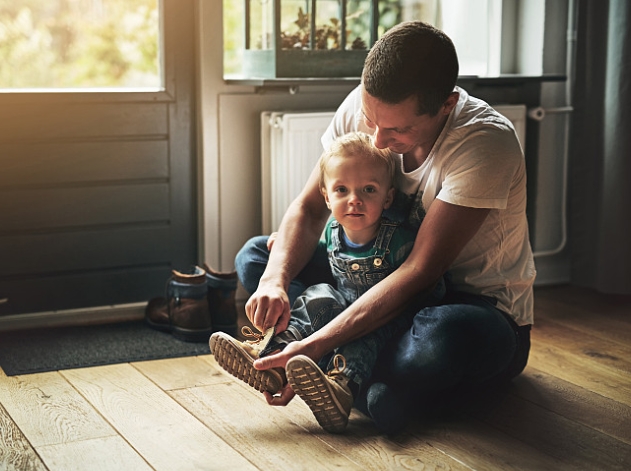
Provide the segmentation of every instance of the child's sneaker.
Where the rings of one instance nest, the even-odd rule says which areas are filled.
[[[286,373],[288,381],[294,392],[304,400],[311,410],[321,427],[328,432],[335,433],[341,432],[346,428],[353,402],[353,395],[348,385],[349,379],[343,372],[346,367],[346,361],[342,355],[338,354],[333,358],[335,369],[325,374],[312,359],[306,356],[300,355],[291,358],[286,365]]]
[[[262,350],[267,346],[274,335],[274,328],[270,328],[263,334],[254,333],[249,327],[245,326],[241,330],[244,336],[254,338],[254,340],[242,342],[223,332],[216,332],[211,335],[209,342],[211,352],[220,366],[229,373],[261,392],[267,391],[272,394],[276,394],[286,382],[283,369],[274,368],[267,370],[256,370],[253,366],[253,362],[258,359]]]

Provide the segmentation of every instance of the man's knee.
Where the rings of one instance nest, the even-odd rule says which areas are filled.
[[[247,292],[252,293],[257,289],[259,281],[267,265],[269,257],[269,251],[267,247],[268,236],[257,236],[248,240],[243,246],[237,254],[235,258],[235,267],[239,279]]]
[[[472,344],[476,342],[476,330],[483,328],[479,320],[483,309],[476,306],[468,306],[463,310],[453,305],[446,305],[426,308],[417,313],[414,319],[412,327],[402,335],[398,342],[394,345],[391,357],[392,374],[398,381],[415,383],[424,381],[437,375],[441,376],[453,374],[458,375],[460,370],[465,367]]]
[[[413,330],[411,329],[404,333],[394,348],[393,354],[391,357],[391,373],[397,382],[403,383],[411,385],[423,381],[423,378],[431,377],[434,371],[443,363],[449,354],[446,344],[440,337],[431,333],[433,329],[425,329],[422,339],[414,334]]]
[[[261,261],[262,258],[266,260],[269,256],[269,251],[267,248],[267,244],[268,236],[255,236],[248,240],[239,251],[236,256],[236,261],[244,264],[253,261]]]

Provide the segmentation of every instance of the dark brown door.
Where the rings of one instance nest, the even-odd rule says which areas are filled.
[[[143,301],[161,292],[172,267],[183,269],[197,262],[197,206],[195,131],[194,0],[163,0],[162,5],[164,90],[156,92],[32,93],[0,93],[0,316],[14,314],[122,304]]]

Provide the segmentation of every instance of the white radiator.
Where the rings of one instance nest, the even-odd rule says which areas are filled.
[[[299,194],[316,164],[323,150],[320,139],[332,119],[334,112],[261,112],[261,153],[262,175],[262,225],[263,235],[277,230],[284,214],[289,205]]]
[[[526,105],[521,104],[519,105],[493,105],[493,108],[511,121],[513,125],[524,152],[525,154],[526,132],[527,109]]]
[[[286,112],[266,111],[261,113],[261,153],[262,175],[262,226],[263,234],[269,234],[278,229],[283,216],[291,201],[297,197],[315,166],[323,150],[320,139],[332,119],[334,112]],[[513,122],[523,149],[525,144],[526,118],[526,105],[503,105],[493,107]]]

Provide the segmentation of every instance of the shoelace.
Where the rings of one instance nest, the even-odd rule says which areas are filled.
[[[336,354],[333,359],[334,369],[330,370],[327,374],[332,378],[338,375],[343,375],[343,373],[346,368],[346,361],[344,356],[340,354]]]
[[[340,354],[336,354],[333,358],[333,364],[334,368],[327,373],[329,380],[336,383],[340,386],[348,390],[349,388],[348,384],[350,379],[344,372],[346,368],[346,360],[344,356]]]
[[[241,331],[244,337],[252,339],[253,340],[248,340],[248,342],[253,343],[259,343],[264,338],[264,334],[259,333],[252,330],[249,326],[245,325],[243,325]]]

